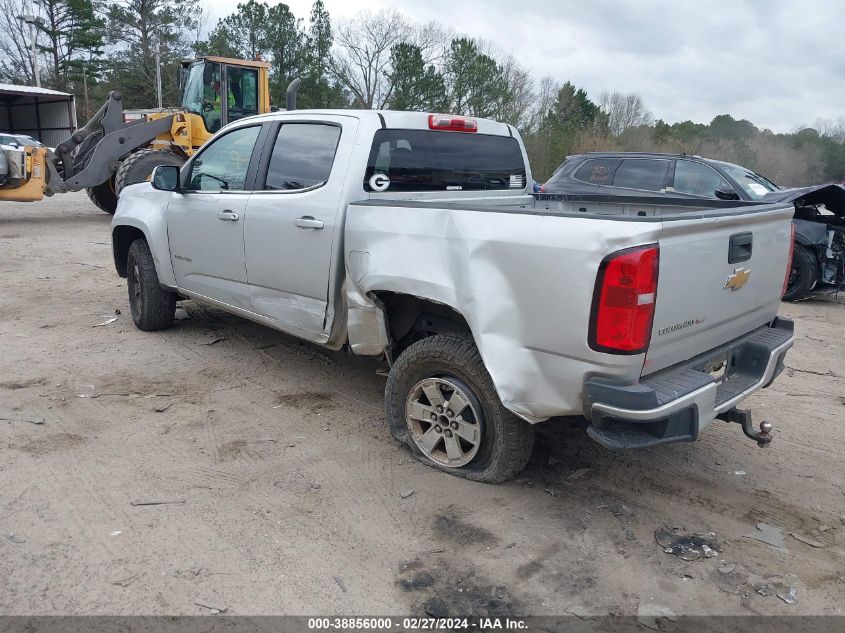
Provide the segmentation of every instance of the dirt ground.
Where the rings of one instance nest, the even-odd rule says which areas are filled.
[[[186,301],[173,329],[153,334],[136,330],[129,317],[125,285],[112,268],[108,217],[79,193],[35,204],[2,204],[0,221],[0,614],[208,614],[215,607],[233,614],[535,614],[635,614],[646,605],[658,605],[679,614],[844,614],[845,606],[845,297],[784,304],[781,313],[796,320],[797,341],[781,379],[746,403],[758,419],[774,423],[774,442],[764,450],[744,438],[738,425],[713,422],[697,443],[666,446],[640,452],[611,453],[589,440],[577,419],[543,423],[531,463],[518,479],[496,487],[447,477],[417,462],[390,438],[383,415],[383,379],[374,361],[326,351],[247,321]],[[690,561],[664,551],[654,533],[666,525],[672,538],[701,533],[719,555]],[[758,521],[783,530],[784,550],[750,538]]]

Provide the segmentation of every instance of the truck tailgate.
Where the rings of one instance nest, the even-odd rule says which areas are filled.
[[[790,250],[791,224],[794,208],[791,204],[687,219],[667,220],[663,224],[659,238],[659,274],[652,336],[643,369],[643,375],[655,372],[711,350],[771,321],[777,314]]]

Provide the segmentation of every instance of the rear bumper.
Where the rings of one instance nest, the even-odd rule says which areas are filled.
[[[794,342],[794,326],[791,320],[778,318],[770,324],[693,359],[644,378],[636,385],[623,386],[608,384],[596,379],[585,383],[585,416],[592,422],[587,433],[596,441],[609,448],[639,448],[674,442],[687,442],[696,440],[701,429],[759,389],[768,387],[783,369],[785,355]],[[718,381],[708,372],[714,361],[727,358],[727,368],[724,378]]]

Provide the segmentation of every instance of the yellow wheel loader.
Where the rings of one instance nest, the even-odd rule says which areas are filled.
[[[147,115],[146,119],[127,122],[124,117],[121,93],[113,91],[99,111],[69,138],[57,146],[54,153],[44,147],[17,148],[0,145],[0,201],[35,201],[54,194],[85,189],[93,202],[104,211],[114,214],[121,190],[128,185],[148,180],[157,165],[181,165],[224,125],[237,119],[270,111],[268,76],[269,63],[207,56],[182,63],[180,107]]]

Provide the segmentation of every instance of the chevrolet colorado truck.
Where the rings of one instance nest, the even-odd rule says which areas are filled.
[[[165,165],[155,169],[151,182],[126,188],[112,223],[113,253],[118,274],[127,279],[131,315],[141,331],[170,327],[178,300],[193,299],[324,346],[387,359],[391,367],[384,396],[390,429],[420,460],[457,476],[498,483],[520,472],[532,454],[534,424],[558,416],[583,415],[589,422],[588,435],[608,448],[634,448],[695,439],[713,419],[742,423],[744,432],[763,446],[770,438],[768,422],[758,432],[736,404],[774,380],[794,339],[792,322],[776,316],[790,264],[792,204],[780,204],[724,209],[607,203],[596,209],[576,197],[543,201],[531,194],[532,178],[523,143],[514,127],[489,120],[411,112],[294,110],[247,118],[226,126],[181,168]]]

